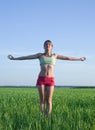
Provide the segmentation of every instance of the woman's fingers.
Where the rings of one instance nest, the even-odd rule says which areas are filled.
[[[12,60],[15,58],[11,55],[8,55],[8,57],[11,61]]]

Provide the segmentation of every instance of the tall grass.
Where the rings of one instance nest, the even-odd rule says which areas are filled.
[[[56,88],[53,97],[53,109],[52,114],[48,118],[42,115],[41,114],[39,108],[39,100],[38,93],[37,89],[31,88],[1,88],[0,91],[0,130],[95,130],[95,89],[79,89],[59,88],[61,89]]]

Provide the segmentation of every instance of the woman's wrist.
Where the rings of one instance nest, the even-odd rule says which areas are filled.
[[[80,60],[81,61],[87,60],[86,59],[85,57],[81,57]]]

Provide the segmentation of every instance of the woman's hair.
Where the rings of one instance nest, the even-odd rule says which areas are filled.
[[[44,43],[44,46],[45,48],[45,44],[50,43],[51,43],[52,47],[53,47],[52,41],[48,40],[47,39]]]

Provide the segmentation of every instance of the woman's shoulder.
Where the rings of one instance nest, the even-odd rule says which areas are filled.
[[[59,55],[57,53],[55,53],[52,54],[55,58]]]
[[[38,53],[38,57],[41,58],[43,55],[44,57],[44,53]]]

